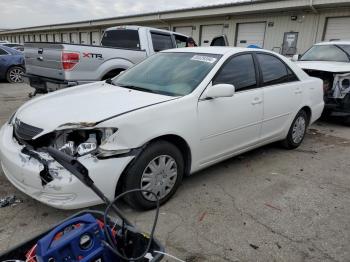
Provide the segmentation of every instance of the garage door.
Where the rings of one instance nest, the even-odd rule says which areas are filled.
[[[69,37],[68,33],[62,33],[61,37],[62,35],[62,42],[65,43],[69,43],[70,41],[69,42]]]
[[[238,24],[236,46],[239,47],[246,47],[250,45],[254,45],[258,46],[262,48],[264,47],[264,43],[265,33],[266,23],[264,22],[262,23],[242,23]]]
[[[89,35],[89,33],[87,32],[81,32],[80,35],[80,43],[82,44],[86,44],[86,45],[90,44]]]
[[[50,42],[54,42],[53,39],[53,34],[48,34],[47,37],[47,41]]]
[[[176,27],[175,26],[174,31],[187,36],[193,36],[193,27],[191,26],[186,26],[182,27]]]
[[[57,34],[54,34],[54,42],[61,42],[61,37],[59,33],[55,33]]]
[[[70,42],[73,44],[78,44],[79,42],[79,37],[78,33],[71,33],[70,36]]]
[[[350,39],[350,32],[349,28],[350,24],[350,17],[339,17],[335,18],[328,18],[326,27],[324,39],[325,41],[338,40],[346,40]]]
[[[40,34],[40,42],[47,42],[46,34]]]
[[[210,44],[214,37],[218,36],[223,34],[223,29],[224,31],[223,25],[203,25],[205,26],[201,26],[201,41],[200,45],[203,46],[210,46]]]
[[[92,45],[100,45],[101,38],[100,37],[100,32],[96,31],[94,32],[92,32],[91,35],[91,39]]]

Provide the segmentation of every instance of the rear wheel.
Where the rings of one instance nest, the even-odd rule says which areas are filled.
[[[181,183],[184,171],[184,162],[183,157],[179,149],[174,145],[166,141],[156,141],[158,142],[151,143],[135,161],[126,173],[124,183],[124,191],[135,189],[142,189],[151,191],[157,195],[161,204],[162,204],[169,200]],[[127,195],[125,199],[128,204],[137,209],[151,209],[156,207],[156,200],[153,194],[137,192]]]
[[[293,121],[293,122],[289,130],[288,134],[286,138],[282,143],[285,148],[290,149],[294,149],[300,146],[305,137],[308,123],[308,117],[305,111],[301,110],[297,115]]]
[[[13,83],[22,83],[23,81],[22,77],[24,73],[24,69],[22,67],[16,66],[12,66],[7,72],[7,73],[6,77],[8,82]]]

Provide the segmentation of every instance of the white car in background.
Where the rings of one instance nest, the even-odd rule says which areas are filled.
[[[300,57],[293,57],[294,61],[298,60],[297,64],[308,74],[311,76],[321,78],[323,81],[325,106],[325,114],[330,115],[335,115],[344,117],[344,122],[350,125],[350,41],[334,41],[330,42],[325,42],[319,43],[310,48],[305,54]]]
[[[0,134],[0,156],[3,170],[7,178],[20,190],[42,202],[55,207],[65,209],[79,208],[101,203],[94,193],[55,161],[47,152],[47,147],[53,147],[79,159],[89,170],[90,176],[111,200],[121,190],[140,188],[155,192],[163,204],[173,195],[180,184],[183,177],[231,157],[272,142],[281,141],[289,150],[298,147],[303,141],[307,127],[319,118],[324,108],[322,80],[308,76],[296,64],[281,56],[265,50],[221,47],[200,47],[164,51],[154,55],[110,81],[92,83],[49,94],[32,100],[23,105],[2,128]],[[147,209],[155,207],[155,197],[146,193],[135,193],[125,200],[135,208]]]

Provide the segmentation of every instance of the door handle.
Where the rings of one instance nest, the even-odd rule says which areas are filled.
[[[261,98],[257,97],[253,99],[255,100],[252,101],[252,105],[254,105],[261,104],[263,101]]]
[[[300,88],[296,88],[294,92],[296,94],[302,94],[302,89]]]

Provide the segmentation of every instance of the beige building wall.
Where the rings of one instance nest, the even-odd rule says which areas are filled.
[[[135,21],[129,20],[128,24],[135,24],[160,28],[168,27],[171,30],[177,27],[188,26],[193,26],[192,35],[198,44],[201,38],[201,27],[207,25],[224,25],[224,32],[227,36],[231,46],[235,46],[236,42],[238,24],[243,23],[266,22],[266,27],[264,45],[264,49],[279,51],[282,47],[284,32],[299,32],[298,38],[297,53],[303,53],[313,44],[323,40],[328,17],[343,17],[350,16],[350,7],[339,8],[312,10],[311,9],[305,10],[285,11],[269,13],[265,10],[258,14],[236,15],[227,14],[215,17],[208,17],[207,9],[202,11],[203,16],[197,16],[190,19],[185,19],[173,18],[170,20],[159,19],[156,15],[143,21],[140,17],[135,18]],[[37,42],[40,35],[50,34],[51,35],[76,33],[85,32],[89,33],[98,31],[101,35],[106,28],[118,25],[123,24],[123,20],[112,19],[105,21],[98,26],[89,26],[84,24],[80,27],[71,28],[71,25],[62,25],[59,29],[36,31],[35,28],[31,29],[24,29],[23,31],[14,33],[0,33],[0,39],[4,40],[23,39],[24,33],[30,40],[34,34]],[[291,18],[291,16],[298,16],[294,22]]]

